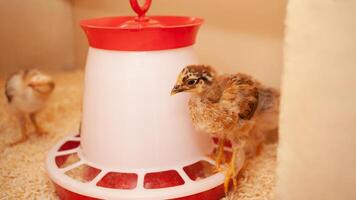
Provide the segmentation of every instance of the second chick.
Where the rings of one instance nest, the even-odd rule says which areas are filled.
[[[19,122],[21,129],[21,138],[10,145],[15,145],[24,142],[28,139],[27,119],[29,118],[34,127],[37,134],[40,135],[44,134],[45,132],[41,127],[37,121],[36,116],[45,106],[51,94],[55,87],[55,83],[51,77],[35,69],[28,70],[23,70],[16,73],[10,76],[7,80],[5,86],[5,94],[9,105],[12,111],[15,115]]]

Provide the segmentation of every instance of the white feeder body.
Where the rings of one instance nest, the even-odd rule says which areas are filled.
[[[136,199],[207,199],[211,200],[220,199],[224,194],[224,175],[215,170],[215,162],[207,155],[212,152],[214,144],[208,134],[194,132],[188,107],[189,95],[183,93],[172,96],[170,94],[178,75],[185,66],[199,63],[192,46],[195,42],[196,35],[203,20],[199,18],[170,16],[153,16],[147,19],[139,6],[137,0],[130,0],[132,7],[139,13],[139,17],[118,17],[84,20],[81,24],[88,38],[90,48],[86,64],[83,113],[80,135],[69,137],[58,143],[49,153],[47,160],[47,169],[51,178],[55,184],[57,193],[62,200],[81,199]],[[146,12],[151,1],[147,0],[144,7]]]
[[[193,46],[167,50],[137,52],[133,51],[117,51],[97,49],[91,47],[89,51],[86,68],[83,116],[81,139],[81,146],[87,160],[106,168],[114,169],[118,171],[137,170],[142,169],[156,171],[161,168],[167,169],[173,166],[190,163],[210,150],[211,142],[207,135],[195,133],[193,129],[187,104],[188,100],[186,94],[170,96],[170,92],[175,82],[177,76],[184,66],[198,63]]]

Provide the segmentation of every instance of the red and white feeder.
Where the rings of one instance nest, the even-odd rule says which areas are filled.
[[[87,35],[90,45],[86,68],[82,128],[81,134],[67,138],[58,143],[48,154],[47,163],[48,172],[56,187],[57,192],[61,199],[199,199],[209,200],[218,199],[224,196],[223,182],[225,176],[221,173],[215,173],[214,161],[207,156],[213,149],[212,140],[205,134],[196,133],[191,124],[187,104],[188,97],[183,95],[171,97],[170,92],[178,74],[184,66],[199,63],[192,47],[203,19],[193,17],[161,16],[146,17],[145,14],[150,6],[151,0],[147,0],[141,8],[136,0],[130,0],[131,6],[139,16],[116,17],[87,20],[82,21],[81,25]]]

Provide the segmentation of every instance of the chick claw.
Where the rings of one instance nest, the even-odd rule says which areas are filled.
[[[225,194],[227,194],[229,190],[230,179],[232,179],[233,180],[234,192],[237,188],[236,173],[235,169],[235,165],[232,161],[229,165],[228,169],[226,170],[225,175],[224,188]]]

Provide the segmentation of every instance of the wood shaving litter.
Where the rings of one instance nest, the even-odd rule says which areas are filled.
[[[54,192],[54,188],[48,177],[44,166],[45,158],[49,149],[61,139],[66,136],[77,132],[81,116],[81,108],[83,84],[83,71],[79,70],[52,73],[56,83],[56,88],[47,107],[39,116],[39,120],[44,128],[48,131],[47,135],[40,137],[32,134],[27,142],[10,148],[7,144],[20,137],[20,131],[16,121],[8,112],[4,91],[4,77],[0,78],[0,200],[16,200],[25,199],[54,200],[58,199]],[[228,195],[224,200],[270,200],[274,199],[274,192],[276,157],[276,150],[277,144],[265,144],[262,149],[261,154],[255,158],[249,161],[239,180],[239,186],[237,191]]]

